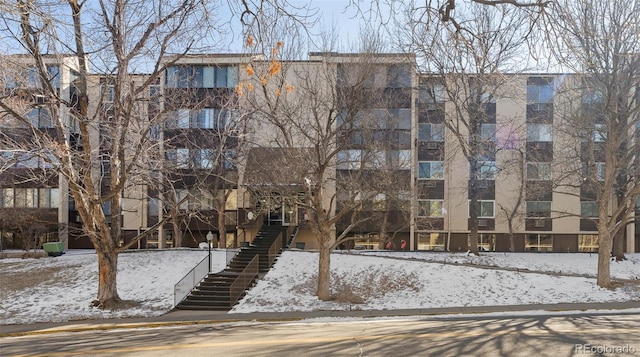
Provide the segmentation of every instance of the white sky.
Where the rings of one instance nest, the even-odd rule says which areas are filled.
[[[314,295],[314,278],[317,268],[317,253],[293,250],[284,252],[274,267],[230,313],[260,311],[308,311],[320,309],[344,310],[353,309],[369,310],[497,305],[516,304],[640,301],[640,284],[612,291],[598,288],[594,278],[557,276],[536,272],[595,275],[597,255],[550,253],[488,253],[478,257],[469,257],[461,253],[389,252],[361,252],[357,255],[334,253],[331,259],[333,277],[354,287],[356,291],[369,291],[371,295],[361,304],[321,302]],[[36,259],[0,259],[0,270],[4,273],[20,273],[39,274],[43,268],[59,268],[49,281],[34,285],[22,291],[8,291],[5,284],[0,285],[0,321],[4,324],[62,321],[95,318],[154,316],[164,314],[173,307],[173,286],[206,255],[206,251],[180,249],[176,250],[128,252],[119,256],[118,288],[121,299],[141,301],[140,306],[115,312],[98,310],[89,306],[97,292],[97,257],[91,250],[73,250],[60,257]],[[612,277],[640,280],[640,254],[628,254],[629,260],[621,263],[612,263]],[[220,270],[224,265],[226,252],[214,250],[213,254],[214,270]],[[521,271],[490,270],[461,265],[464,263],[502,267],[517,268]]]

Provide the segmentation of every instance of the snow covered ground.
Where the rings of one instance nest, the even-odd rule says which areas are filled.
[[[356,254],[334,253],[331,259],[334,301],[323,302],[314,297],[318,253],[292,250],[284,252],[275,266],[230,313],[265,311],[283,311],[396,309],[515,304],[629,301],[640,301],[640,254],[628,254],[629,261],[612,264],[612,277],[638,282],[613,291],[597,288],[595,281],[597,255],[582,254],[522,253],[512,254],[486,253],[479,257],[456,253],[396,252],[361,251]],[[200,261],[208,255],[206,251],[178,249],[174,250],[129,252],[119,256],[118,290],[121,298],[139,303],[114,311],[104,311],[89,307],[97,292],[97,257],[91,250],[71,251],[61,257],[34,259],[0,259],[0,320],[2,324],[12,324],[97,318],[111,318],[160,315],[171,309],[173,304],[173,286]],[[224,266],[226,252],[216,249],[213,254],[214,269],[221,270]]]

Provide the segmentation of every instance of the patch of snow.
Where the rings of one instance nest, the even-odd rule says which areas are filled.
[[[631,284],[615,291],[598,288],[595,281],[597,255],[540,253],[484,253],[479,256],[468,256],[463,253],[446,253],[363,251],[348,254],[334,253],[331,258],[333,288],[351,286],[355,297],[364,296],[362,300],[320,301],[315,295],[318,253],[314,252],[291,250],[283,253],[274,267],[229,313],[331,310],[375,310],[444,307],[561,303],[640,301],[640,284]],[[119,255],[118,291],[122,299],[137,301],[134,307],[110,311],[90,307],[97,294],[97,258],[94,250],[71,250],[61,257],[33,259],[0,259],[0,272],[5,276],[23,276],[50,270],[54,276],[43,283],[36,283],[18,291],[9,291],[4,284],[0,284],[0,319],[4,325],[89,319],[154,316],[165,313],[173,307],[173,286],[208,254],[206,250],[173,249],[156,251],[131,251]],[[612,262],[611,269],[613,278],[640,280],[640,254],[627,254],[629,260],[620,263]],[[223,270],[226,260],[226,251],[212,250],[213,271]],[[494,267],[500,269],[485,269],[476,266]]]

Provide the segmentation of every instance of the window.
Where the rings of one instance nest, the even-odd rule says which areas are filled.
[[[551,217],[551,202],[547,201],[526,201],[526,218],[539,218],[544,217],[548,218]]]
[[[470,86],[470,95],[468,99],[469,101],[470,107],[479,106],[480,108],[484,107],[486,108],[487,104],[495,104],[496,101],[494,95],[486,90],[490,90],[487,85],[473,81]]]
[[[111,201],[106,201],[101,204],[102,209],[104,214],[108,216],[112,214],[112,209],[111,211],[112,204],[111,206]]]
[[[388,112],[393,116],[393,120],[395,124],[394,127],[396,129],[400,129],[411,130],[411,109],[392,109]]]
[[[231,149],[225,151],[225,155],[224,168],[225,169],[229,170],[234,168],[235,166],[236,154],[237,156],[236,150]]]
[[[436,104],[445,102],[446,94],[446,90],[444,85],[436,84],[422,84],[419,89],[418,98],[418,102],[423,104],[427,104],[427,109],[430,110],[437,108]]]
[[[527,180],[552,180],[552,163],[548,162],[527,162],[526,170],[526,174]]]
[[[14,188],[14,206],[22,208],[33,208],[38,207],[38,188]]]
[[[166,84],[168,88],[234,88],[237,84],[238,71],[236,66],[172,66],[167,69],[166,76]]]
[[[362,156],[361,150],[346,150],[338,152],[337,157],[337,169],[355,170],[361,168],[361,159],[362,161],[361,154]]]
[[[386,158],[385,151],[381,150],[371,150],[364,152],[365,157],[363,158],[364,166],[369,169],[378,169],[382,168],[386,166]]]
[[[190,206],[194,208],[206,210],[210,210],[214,208],[214,199],[212,193],[205,189],[201,189],[194,192],[190,198]]]
[[[191,120],[191,127],[196,128],[210,129],[214,128],[215,109],[210,108],[206,108],[199,110],[192,110],[189,115]]]
[[[189,149],[181,148],[176,149],[171,149],[167,150],[167,160],[171,162],[175,165],[175,168],[182,169],[189,168],[189,160],[190,162],[189,153]]]
[[[40,107],[36,107],[27,112],[26,116],[31,124],[35,127],[40,128],[52,128],[53,126],[51,115],[50,115],[48,110]]]
[[[477,204],[477,210],[478,218],[494,218],[494,201],[478,201]]]
[[[606,164],[605,162],[595,162],[592,166],[585,163],[582,163],[582,174],[585,179],[590,177],[594,175],[594,171],[597,176],[597,180],[600,181],[604,181]]]
[[[480,129],[481,130],[480,135],[480,139],[483,141],[491,142],[495,142],[496,140],[496,124],[484,123],[482,123]]]
[[[31,208],[35,208],[39,207],[39,192],[38,188],[27,188],[23,190],[25,190],[26,200],[26,207]]]
[[[189,128],[190,115],[189,110],[185,109],[181,109],[174,112],[174,127],[177,128]]]
[[[581,201],[581,216],[584,218],[596,218],[599,216],[598,207],[598,203],[595,201]]]
[[[444,141],[445,129],[444,124],[421,123],[418,127],[418,140],[423,141],[436,141],[440,142]]]
[[[40,87],[42,83],[40,79],[40,75],[36,67],[28,67],[11,73],[6,73],[3,79],[6,88],[16,88],[24,86],[24,87],[33,88]],[[53,88],[60,88],[60,78],[59,67],[55,65],[47,65],[46,68],[48,78],[45,80],[50,80]]]
[[[418,162],[418,179],[436,179],[440,180],[444,179],[444,163],[441,161],[428,161],[424,162]]]
[[[174,88],[197,88],[202,87],[203,83],[203,67],[177,66],[172,66],[167,69],[166,76],[166,83],[167,87]]]
[[[481,251],[495,251],[495,241],[496,239],[495,234],[479,233],[477,238],[478,248]],[[470,235],[468,238],[468,243],[470,246]]]
[[[47,66],[46,66],[48,74],[51,79],[52,86],[55,88],[60,88],[60,73],[59,66],[51,65]]]
[[[177,149],[176,150],[176,162],[177,168],[184,169],[188,168],[190,159],[189,156],[189,149],[181,148]]]
[[[193,150],[194,158],[194,163],[196,168],[205,169],[212,169],[214,166],[214,151],[211,149],[203,149],[199,150]]]
[[[552,135],[553,129],[551,124],[541,124],[527,123],[527,140],[531,142],[548,142],[552,141]]]
[[[160,202],[158,198],[154,198],[150,197],[149,199],[148,197],[148,216],[158,216],[159,214],[159,208]]]
[[[160,129],[159,125],[151,125],[149,128],[149,138],[152,140],[156,140],[160,138]]]
[[[189,209],[188,208],[188,198],[189,193],[187,189],[176,189],[175,192],[175,201],[177,205],[178,203],[178,209],[183,210]]]
[[[425,250],[444,251],[445,246],[446,234],[442,233],[418,233],[417,238],[418,250]]]
[[[39,157],[31,153],[19,153],[15,165],[16,168],[37,168],[41,165]]]
[[[58,208],[59,204],[59,189],[55,188],[39,188],[39,207],[44,208]]]
[[[390,88],[411,88],[411,77],[412,73],[410,65],[391,65],[387,67],[387,86]]]
[[[443,210],[443,200],[418,200],[418,216],[423,217],[440,218],[444,217]]]
[[[547,252],[551,252],[553,247],[553,239],[551,235],[547,234],[528,234],[525,243],[525,251],[534,251]]]
[[[548,83],[527,84],[527,104],[548,103],[553,103],[554,92],[553,83],[549,83],[546,81]]]
[[[582,103],[588,105],[602,105],[604,102],[604,95],[602,91],[596,88],[590,87],[591,88],[587,88],[583,89],[582,99]]]
[[[479,161],[477,164],[477,172],[476,172],[478,180],[495,180],[498,170],[495,161]]]
[[[235,66],[223,66],[219,67],[216,67],[216,87],[223,88],[234,88],[238,83],[238,68]]]
[[[12,188],[5,188],[0,190],[0,207],[2,207],[9,208],[14,207],[14,189]]]
[[[104,85],[103,88],[103,101],[106,103],[110,103],[114,101],[115,97],[115,86],[113,85]]]
[[[392,150],[390,152],[391,160],[391,164],[394,169],[406,170],[410,170],[411,166],[411,150]]]
[[[597,252],[599,247],[598,235],[590,234],[582,234],[578,236],[578,252]]]
[[[607,126],[604,124],[595,124],[595,126],[593,134],[593,141],[596,142],[602,142],[606,141],[607,135]]]

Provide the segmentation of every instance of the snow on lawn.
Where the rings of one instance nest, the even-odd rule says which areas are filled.
[[[97,293],[98,268],[96,254],[91,250],[73,250],[62,256],[54,258],[26,259],[0,259],[0,271],[3,282],[0,292],[0,321],[5,324],[28,323],[46,321],[54,322],[80,319],[109,318],[161,315],[173,307],[173,286],[207,255],[207,251],[186,250],[127,252],[118,256],[118,293],[123,300],[132,300],[140,303],[132,307],[115,311],[103,311],[90,306]],[[27,281],[19,290],[14,290],[6,285],[15,286],[9,280],[16,277]],[[225,252],[214,252],[213,259],[224,266]]]
[[[315,296],[318,253],[292,250],[284,252],[274,267],[231,312],[336,310],[357,309],[393,309],[572,302],[640,301],[640,284],[633,284],[613,291],[597,288],[594,279],[528,273],[524,269],[590,275],[595,274],[596,255],[580,254],[484,254],[480,257],[468,257],[464,254],[397,252],[368,252],[355,255],[336,253],[331,256],[334,302],[321,302]],[[162,314],[173,308],[173,286],[207,255],[207,251],[183,249],[158,251],[132,251],[119,255],[118,291],[122,299],[138,303],[113,311],[105,311],[89,307],[97,292],[97,258],[92,250],[73,250],[60,257],[35,259],[0,259],[0,323],[11,324],[88,319],[153,316]],[[640,254],[628,254],[629,261],[611,264],[614,277],[633,279],[640,275]],[[224,268],[226,251],[213,250],[214,271]],[[461,264],[468,263],[506,267],[517,267],[520,271],[482,269]]]
[[[598,254],[582,253],[569,254],[563,253],[517,253],[513,254],[482,252],[480,256],[469,255],[460,253],[407,252],[365,251],[351,251],[352,253],[368,255],[385,256],[407,259],[411,259],[443,263],[476,265],[507,268],[543,272],[592,276],[596,276]],[[621,279],[640,280],[640,254],[626,254],[628,260],[620,262],[611,261],[611,277]]]
[[[364,255],[333,254],[331,258],[332,277],[338,277],[332,284],[333,292],[339,301],[326,302],[320,301],[314,296],[317,266],[317,253],[287,251],[280,257],[276,266],[247,295],[231,312],[296,311],[362,309],[397,309],[530,304],[629,301],[640,301],[640,289],[638,284],[613,291],[597,287],[594,279],[550,275],[518,271],[492,270],[438,263],[427,262],[416,260],[422,253],[384,253],[393,257],[379,257]],[[519,267],[535,270],[526,263],[536,262],[535,267],[544,271],[553,270],[539,260],[544,254],[513,254],[512,260]],[[568,265],[590,258],[586,254],[565,254],[556,258],[563,258],[564,263],[554,261],[551,266],[563,271],[569,271]],[[632,261],[627,265],[634,275],[638,273],[640,255],[632,255]],[[441,259],[467,259],[462,255],[440,254]],[[503,255],[494,255],[494,263]]]

